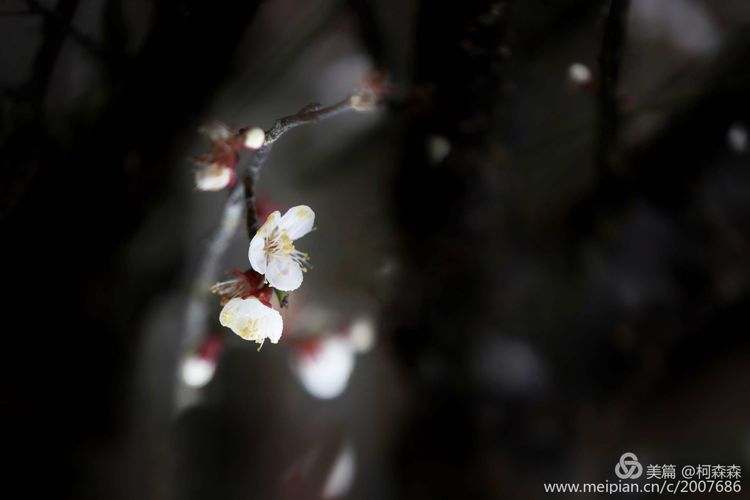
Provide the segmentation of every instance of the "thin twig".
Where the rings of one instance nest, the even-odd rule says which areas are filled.
[[[299,126],[314,123],[353,109],[350,96],[338,103],[327,107],[322,107],[318,104],[311,104],[305,107],[295,114],[277,120],[273,126],[266,133],[266,138],[263,146],[255,152],[248,166],[247,174],[244,179],[246,203],[246,225],[249,239],[256,233],[258,223],[255,205],[255,187],[259,174],[269,155],[275,141],[288,131]]]
[[[268,146],[280,138],[283,134],[292,129],[299,126],[314,123],[353,109],[351,101],[351,96],[337,103],[327,107],[322,107],[318,104],[312,104],[305,107],[295,114],[277,120],[273,127],[266,132],[266,139],[264,147]]]

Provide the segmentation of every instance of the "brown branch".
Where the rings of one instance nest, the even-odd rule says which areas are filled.
[[[246,211],[246,225],[249,239],[253,237],[257,229],[258,224],[255,203],[255,187],[259,174],[269,155],[275,141],[290,130],[299,126],[318,122],[337,115],[343,112],[354,109],[351,102],[351,96],[329,107],[322,107],[318,104],[311,104],[305,107],[295,114],[277,120],[273,126],[266,133],[266,138],[263,146],[255,152],[248,167],[247,172],[244,178]]]
[[[299,126],[318,122],[346,111],[354,109],[352,102],[352,97],[349,97],[337,103],[327,107],[322,107],[318,104],[312,104],[305,107],[295,114],[277,120],[273,127],[266,132],[266,140],[263,147],[269,146],[290,130]]]

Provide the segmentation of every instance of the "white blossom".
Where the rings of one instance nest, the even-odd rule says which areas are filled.
[[[273,343],[277,343],[280,339],[283,327],[283,321],[279,312],[265,305],[256,297],[242,298],[236,297],[227,302],[220,315],[220,322],[223,326],[228,327],[243,339],[257,342],[262,345],[267,338]]]
[[[282,218],[279,211],[273,212],[257,232],[250,244],[248,256],[253,269],[259,273],[265,275],[266,279],[271,286],[282,291],[291,291],[299,288],[302,282],[308,256],[295,248],[293,242],[311,231],[313,227],[315,214],[308,206],[301,205],[289,209]]]

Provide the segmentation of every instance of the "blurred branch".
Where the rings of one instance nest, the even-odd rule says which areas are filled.
[[[30,10],[44,14],[43,39],[42,44],[33,63],[32,75],[28,85],[32,93],[39,102],[43,99],[54,69],[58,56],[62,49],[65,36],[70,32],[70,23],[79,4],[79,0],[60,0],[54,11],[48,11],[35,0],[28,0],[27,4]]]
[[[621,202],[625,195],[621,174],[622,153],[619,146],[620,121],[618,95],[618,86],[629,0],[611,0],[605,24],[603,39],[599,57],[600,83],[598,95],[597,124],[598,136],[595,148],[596,175],[590,192],[585,194],[571,209],[569,224],[571,230],[568,234],[568,249],[575,253],[579,239],[588,235],[592,230],[601,216],[601,207],[615,205]]]
[[[606,22],[601,51],[599,56],[600,74],[601,83],[599,87],[598,104],[599,137],[596,154],[598,167],[602,176],[617,170],[618,154],[619,116],[618,111],[618,84],[625,33],[625,25],[629,0],[612,0]]]
[[[127,45],[127,29],[125,25],[125,17],[123,14],[123,6],[121,0],[106,0],[104,5],[103,14],[103,36],[104,44],[108,50],[114,51],[118,54],[125,54]]]
[[[61,30],[62,37],[68,36],[88,51],[105,61],[113,55],[107,50],[96,40],[92,37],[81,32],[71,24],[72,19],[76,6],[71,7],[73,11],[69,13],[70,6],[65,6],[66,2],[60,2],[54,11],[47,8],[42,5],[36,0],[27,0],[28,10],[24,12],[28,15],[40,15],[45,19],[45,24],[49,23],[55,30]],[[62,38],[57,48],[62,49]],[[77,4],[78,0],[70,2],[70,4]]]
[[[497,118],[499,107],[509,105],[508,56],[512,30],[510,16],[517,3],[488,0],[471,2],[420,2],[415,25],[416,40],[412,54],[414,86],[429,89],[427,105],[410,114],[403,133],[402,153],[393,183],[394,189],[393,222],[401,251],[400,264],[393,286],[410,290],[391,301],[382,318],[388,318],[392,347],[407,385],[418,387],[420,400],[404,420],[394,455],[399,497],[418,498],[458,497],[480,490],[482,480],[469,471],[474,464],[464,443],[488,442],[476,424],[488,411],[474,390],[466,390],[475,373],[475,351],[489,331],[486,318],[476,312],[499,310],[495,298],[500,296],[493,283],[505,261],[499,240],[511,235],[505,208],[510,201],[504,196],[507,161],[492,153],[503,140],[504,127]],[[425,146],[435,134],[444,137],[450,145],[450,154],[436,163]],[[453,477],[434,473],[458,463],[468,465]],[[450,445],[435,447],[427,445],[437,436]],[[511,491],[510,497],[529,497]],[[461,293],[454,292],[460,282]]]

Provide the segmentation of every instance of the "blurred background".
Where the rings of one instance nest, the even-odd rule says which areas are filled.
[[[396,499],[541,498],[545,482],[611,481],[619,455],[632,450],[644,464],[750,464],[750,3],[740,0],[431,1],[407,0],[131,0],[1,0],[0,10],[0,233],[5,287],[1,394],[6,462],[3,498],[150,499]],[[211,317],[198,346],[184,343],[186,309],[202,257],[221,216],[226,194],[198,192],[189,158],[210,149],[197,128],[213,121],[265,128],[310,103],[330,104],[345,98],[372,69],[387,75],[394,90],[375,113],[349,113],[291,131],[277,142],[255,188],[261,212],[305,204],[315,209],[317,230],[298,242],[314,266],[284,312],[283,341],[257,349],[218,324],[219,299],[206,297]],[[215,282],[235,268],[247,269],[247,233],[237,232]]]

